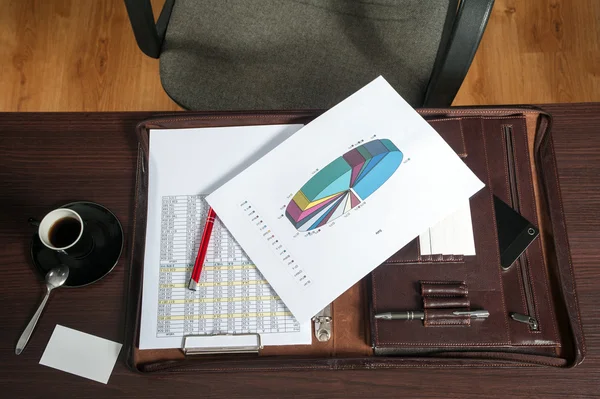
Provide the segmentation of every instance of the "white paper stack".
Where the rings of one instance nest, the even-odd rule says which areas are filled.
[[[419,236],[420,244],[420,255],[459,255],[470,256],[475,255],[475,247],[471,215],[468,199],[459,209],[442,220],[427,230]]]

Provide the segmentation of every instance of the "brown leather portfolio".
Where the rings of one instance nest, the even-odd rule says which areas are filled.
[[[323,342],[314,337],[311,345],[265,347],[256,354],[221,354],[185,355],[181,349],[142,350],[138,348],[147,210],[149,139],[149,129],[197,128],[204,127],[308,123],[321,113],[316,111],[280,112],[182,113],[178,116],[158,117],[141,122],[137,128],[139,143],[134,224],[132,238],[126,326],[127,361],[130,367],[141,372],[179,372],[312,369],[369,369],[431,366],[436,367],[507,367],[540,365],[572,368],[583,361],[585,349],[550,129],[551,119],[549,115],[530,107],[482,108],[422,109],[418,111],[439,133],[486,186],[470,199],[476,255],[421,255],[417,239],[404,247],[360,282],[349,289],[331,304],[332,332],[330,339]],[[539,235],[509,268],[501,267],[496,216],[494,210],[494,196],[506,203],[539,229]],[[376,313],[423,308],[425,315],[423,321],[385,320],[373,318]],[[468,317],[458,316],[455,309],[486,309],[490,316],[484,320],[472,320]]]

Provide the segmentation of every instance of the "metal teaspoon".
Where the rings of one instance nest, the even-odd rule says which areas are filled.
[[[45,277],[46,285],[46,294],[40,305],[19,339],[16,348],[15,352],[18,356],[24,350],[30,338],[52,290],[61,286],[66,282],[69,274],[69,268],[62,264],[61,266],[54,268],[47,273]]]

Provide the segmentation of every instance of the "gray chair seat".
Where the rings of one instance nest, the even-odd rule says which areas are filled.
[[[422,104],[437,53],[448,9],[449,0],[373,0],[369,1],[333,0],[177,0],[172,10],[160,56],[160,73],[163,87],[172,98],[185,108],[208,110],[329,108],[378,76],[383,75],[411,105],[417,106]]]

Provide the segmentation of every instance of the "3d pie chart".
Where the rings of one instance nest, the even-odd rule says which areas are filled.
[[[383,185],[395,172],[401,164],[403,157],[402,152],[388,139],[377,139],[356,147],[337,158],[323,168],[304,184],[291,200],[286,209],[286,215],[288,219],[298,231],[305,232],[318,228],[336,219],[357,206]]]

